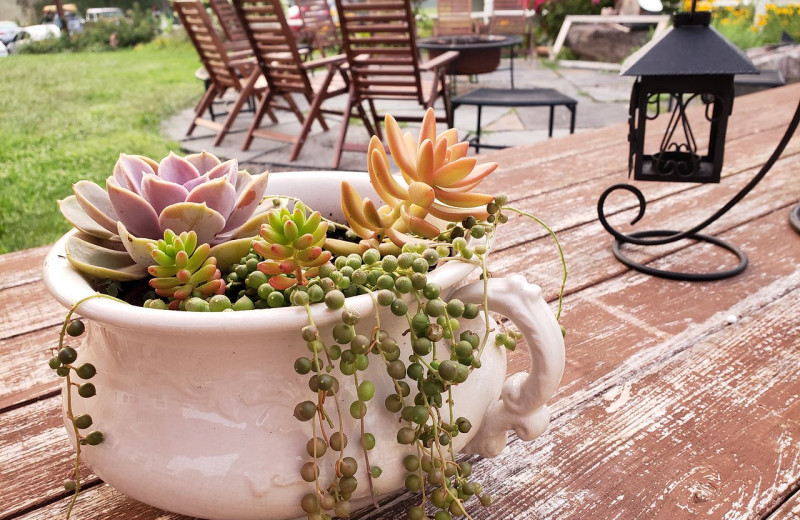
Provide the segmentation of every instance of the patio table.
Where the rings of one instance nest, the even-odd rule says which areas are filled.
[[[742,246],[751,262],[744,274],[723,281],[696,283],[668,281],[629,270],[612,257],[611,238],[597,221],[596,202],[602,190],[627,178],[627,126],[619,125],[486,154],[502,166],[485,184],[484,191],[509,193],[511,204],[539,215],[559,233],[570,269],[562,321],[566,329],[566,372],[551,405],[551,427],[533,443],[511,436],[504,453],[495,459],[467,458],[474,463],[474,474],[495,500],[490,510],[474,506],[473,519],[770,519],[799,518],[800,507],[800,236],[789,225],[788,216],[800,197],[800,137],[794,136],[783,156],[756,189],[708,230]],[[46,365],[65,311],[46,294],[40,271],[46,247],[0,255],[0,520],[39,520],[61,518],[69,498],[60,483],[70,474],[72,451],[60,418],[59,382]],[[640,226],[666,221],[672,229],[686,229],[730,198],[766,160],[782,133],[800,96],[800,83],[736,99],[729,127],[722,183],[714,185],[667,183],[640,184],[651,204]],[[515,216],[498,234],[489,266],[494,275],[522,274],[539,284],[554,307],[561,274],[560,263],[547,233]],[[119,494],[87,472],[89,479],[73,513],[76,520],[189,520],[185,517],[151,508]],[[640,253],[640,259],[679,266],[733,262],[725,252],[680,243]],[[414,498],[401,493],[380,497],[381,509],[354,514],[358,520],[401,519]],[[615,222],[631,221],[637,201],[622,197],[610,201]],[[527,367],[525,347],[510,354],[511,373]]]

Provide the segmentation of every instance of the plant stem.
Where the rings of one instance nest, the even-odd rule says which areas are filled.
[[[550,227],[537,217],[530,213],[510,206],[503,206],[503,208],[529,218],[533,220],[544,228],[552,237],[558,249],[563,271],[562,281],[558,298],[558,309],[556,315],[556,320],[560,319],[562,308],[563,298],[567,277],[567,267],[563,250],[561,245],[554,231]]]

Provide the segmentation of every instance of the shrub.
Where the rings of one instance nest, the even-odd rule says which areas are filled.
[[[140,44],[152,41],[158,33],[156,21],[152,17],[149,12],[143,10],[136,5],[133,10],[129,11],[127,18],[116,21],[103,21],[87,23],[83,32],[72,34],[68,37],[51,38],[37,42],[32,42],[20,48],[20,53],[35,54],[40,54],[61,52],[100,51],[112,50],[115,46],[119,48],[133,47]],[[112,45],[112,35],[115,35],[116,44]]]
[[[547,0],[539,7],[540,22],[535,36],[537,43],[547,41],[551,42],[555,40],[564,20],[567,15],[598,15],[604,7],[614,7],[614,0]]]

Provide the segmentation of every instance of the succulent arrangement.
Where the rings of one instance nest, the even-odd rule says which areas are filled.
[[[494,336],[494,345],[489,345],[489,308],[442,297],[441,287],[428,281],[427,272],[444,262],[468,262],[480,267],[484,279],[490,276],[486,266],[489,239],[514,210],[507,205],[507,198],[473,191],[499,166],[495,163],[478,164],[453,129],[437,134],[432,110],[427,113],[418,138],[404,132],[388,114],[385,121],[389,152],[399,168],[399,178],[392,173],[387,152],[377,137],[370,141],[367,160],[370,181],[381,202],[363,198],[350,183],[341,184],[341,206],[347,222],[331,222],[299,200],[265,196],[268,175],[239,171],[236,160],[222,162],[208,152],[181,157],[171,154],[158,163],[142,156],[121,155],[105,188],[82,180],[74,185],[74,195],[60,202],[62,213],[78,229],[66,247],[73,266],[108,290],[93,297],[135,299],[143,306],[168,312],[227,312],[319,304],[342,313],[331,338],[322,336],[309,310],[308,324],[298,331],[309,351],[295,360],[293,371],[307,377],[308,397],[295,404],[294,417],[313,426],[300,476],[310,484],[299,505],[310,520],[350,517],[352,494],[379,479],[383,468],[369,463],[376,439],[365,427],[364,418],[376,407],[398,416],[397,444],[414,448],[403,461],[406,489],[420,493],[419,502],[408,510],[409,520],[469,518],[470,500],[488,506],[492,499],[472,477],[470,463],[457,460],[452,439],[470,432],[470,421],[454,415],[452,389],[480,368],[484,348],[514,348],[520,335],[510,328]],[[72,415],[73,388],[81,398],[91,398],[98,390],[89,382],[95,367],[73,366],[76,350],[66,344],[66,336],[81,336],[84,324],[72,317],[81,301],[69,312],[50,365],[67,382],[66,416],[74,423],[78,458],[81,446],[99,444],[104,438],[98,430],[83,434],[93,424],[89,415]],[[378,320],[347,308],[347,297],[368,293],[376,304],[409,323],[406,338],[391,337]],[[395,389],[382,403],[374,402],[375,384],[363,375],[368,365],[378,363]],[[334,478],[322,480],[323,455],[335,453]],[[487,332],[479,335],[465,327],[466,320],[483,317]],[[348,443],[358,442],[364,452],[360,460],[343,454]],[[344,403],[338,392],[340,385],[351,385],[358,399]],[[346,432],[341,419],[343,412],[361,423],[360,430]],[[369,318],[376,321],[369,334],[359,334],[354,325]],[[64,486],[78,495],[81,477],[77,470]],[[412,354],[401,360],[400,341],[410,342]],[[367,482],[357,481],[358,468],[366,468]]]

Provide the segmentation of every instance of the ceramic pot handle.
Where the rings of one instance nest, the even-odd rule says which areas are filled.
[[[553,313],[541,295],[541,287],[528,283],[521,274],[505,278],[493,278],[488,280],[488,301],[490,309],[511,319],[524,336],[530,350],[531,362],[531,373],[515,373],[504,382],[500,398],[491,405],[484,415],[481,428],[465,447],[464,451],[491,458],[498,455],[506,445],[508,430],[514,430],[521,439],[528,441],[533,440],[546,430],[549,423],[549,411],[545,403],[554,395],[562,376],[565,362],[563,335]],[[484,296],[484,281],[476,281],[458,289],[450,296],[468,303],[482,304]]]

